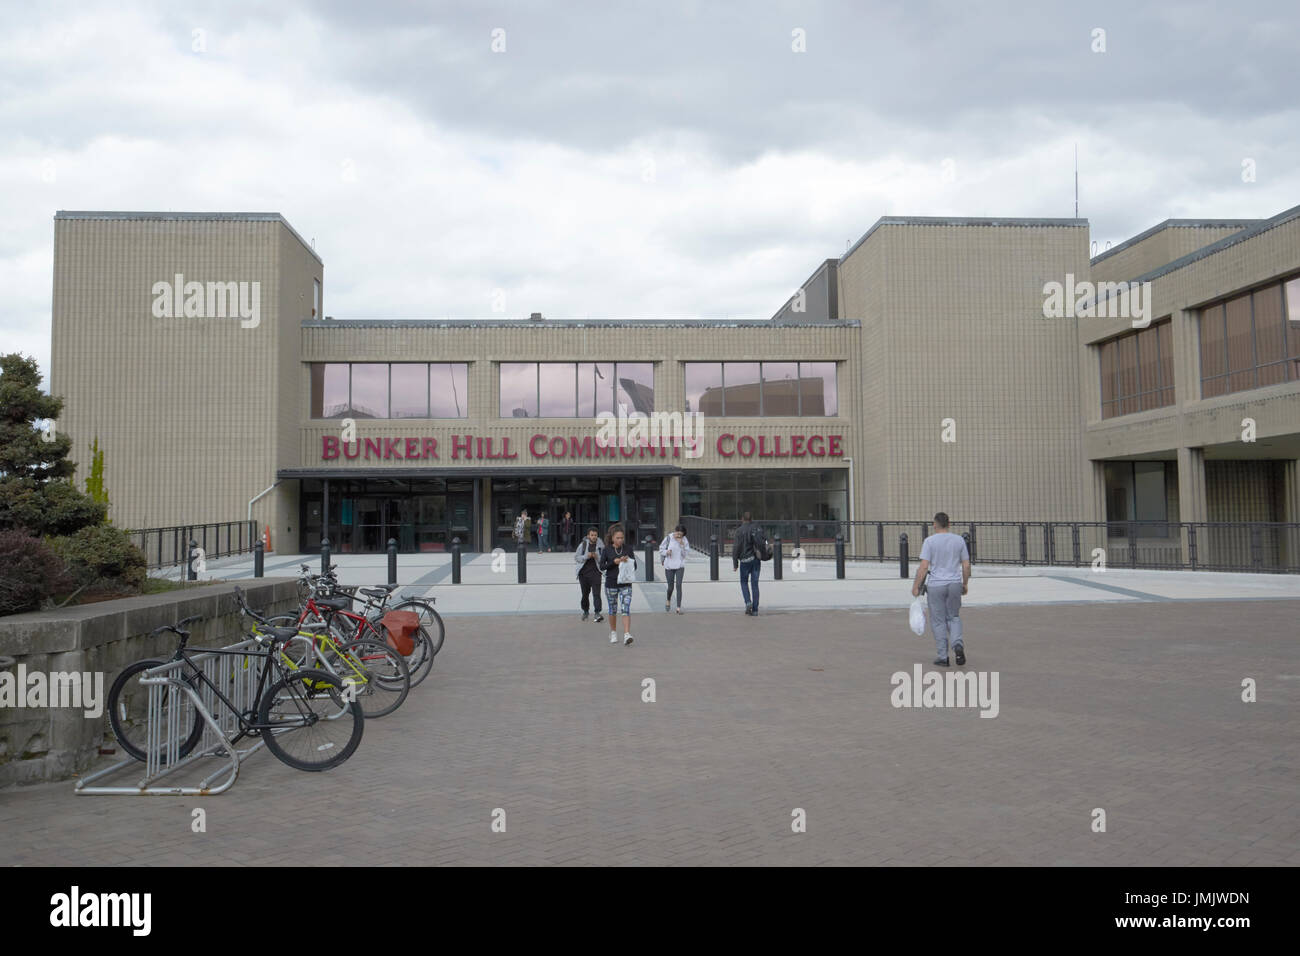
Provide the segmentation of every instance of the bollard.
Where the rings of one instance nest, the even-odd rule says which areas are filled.
[[[835,541],[836,579],[845,579],[845,562],[844,539],[842,533],[837,533]]]
[[[330,562],[330,543],[328,537],[323,537],[321,543],[321,574],[328,574]]]
[[[198,547],[197,541],[190,537],[188,548],[187,573],[187,579],[191,581],[197,580],[197,573],[194,566],[194,560],[196,556],[196,551]]]
[[[719,580],[719,553],[717,535],[711,535],[709,548],[710,560],[710,580],[715,581]]]
[[[461,559],[460,538],[457,536],[453,538],[451,548],[452,564],[451,579],[453,584],[461,584]]]
[[[259,578],[264,577],[264,546],[263,542],[259,537],[254,546],[254,577]]]
[[[397,584],[397,543],[395,539],[389,538],[387,549],[388,561],[388,584],[393,585]]]
[[[973,553],[970,533],[964,533],[962,536],[966,546],[968,555],[971,555],[973,561]]]
[[[645,582],[654,582],[654,541],[652,537],[648,535],[644,538],[645,558]]]
[[[909,561],[909,548],[908,537],[906,533],[901,533],[899,541],[900,553],[900,578],[906,579],[910,578]]]
[[[778,531],[773,538],[773,575],[775,580],[779,580],[783,579],[783,569],[782,538]]]
[[[526,566],[527,544],[521,541],[517,546],[517,579],[518,583],[526,583]]]

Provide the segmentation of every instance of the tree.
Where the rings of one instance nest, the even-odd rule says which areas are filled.
[[[71,534],[82,528],[103,523],[107,513],[106,505],[77,490],[71,481],[76,465],[67,458],[72,443],[67,435],[46,436],[35,425],[41,419],[56,419],[62,410],[63,400],[40,392],[42,378],[35,359],[13,353],[0,356],[0,529],[19,529],[34,535]]]
[[[90,446],[91,456],[91,464],[90,473],[85,482],[86,491],[93,501],[103,505],[107,508],[110,504],[103,478],[104,454],[98,443],[97,435]]]

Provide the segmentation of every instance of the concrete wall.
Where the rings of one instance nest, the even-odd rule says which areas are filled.
[[[58,610],[0,617],[0,648],[16,662],[6,670],[16,674],[18,665],[25,664],[28,673],[74,672],[102,674],[104,698],[123,666],[147,658],[167,659],[175,652],[176,636],[149,637],[152,629],[200,614],[205,620],[192,627],[191,646],[199,648],[237,643],[241,627],[232,602],[233,585],[219,584]],[[89,768],[107,737],[112,747],[107,711],[96,719],[87,718],[82,710],[49,708],[0,707],[0,786],[70,778]],[[273,614],[291,612],[297,607],[296,582],[287,578],[243,585],[250,605]]]

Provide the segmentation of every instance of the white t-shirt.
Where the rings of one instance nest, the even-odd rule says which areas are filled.
[[[933,584],[961,583],[962,577],[961,562],[970,560],[965,540],[960,536],[950,532],[943,532],[928,536],[923,543],[921,551],[921,559],[929,562],[930,573],[929,582]]]

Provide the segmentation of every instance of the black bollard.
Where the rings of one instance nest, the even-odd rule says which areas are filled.
[[[645,582],[654,582],[654,541],[652,537],[648,535],[644,538],[645,560]]]
[[[461,584],[461,559],[460,538],[457,536],[453,538],[451,547],[452,565],[451,578],[453,584]]]
[[[187,579],[191,581],[197,580],[197,574],[194,563],[198,546],[197,541],[190,537],[188,546]]]
[[[835,550],[836,572],[837,579],[845,579],[845,560],[844,539],[842,534],[837,534],[835,540]]]
[[[710,580],[715,581],[719,580],[719,553],[717,535],[711,535],[709,548],[710,560]]]
[[[521,541],[517,546],[517,579],[518,583],[526,583],[526,565],[527,545]]]
[[[264,546],[263,542],[259,537],[254,546],[254,568],[253,573],[255,578],[260,578],[264,576]]]
[[[388,584],[393,585],[397,584],[397,543],[395,539],[389,538],[387,549],[388,561]]]
[[[906,533],[901,533],[899,541],[900,553],[900,578],[907,579],[910,577],[909,564],[909,552],[908,537]]]
[[[773,543],[773,575],[775,580],[779,580],[783,579],[783,564],[782,541],[781,535],[778,533],[774,534]]]
[[[330,556],[330,543],[328,537],[323,537],[321,543],[321,575],[329,574]]]

